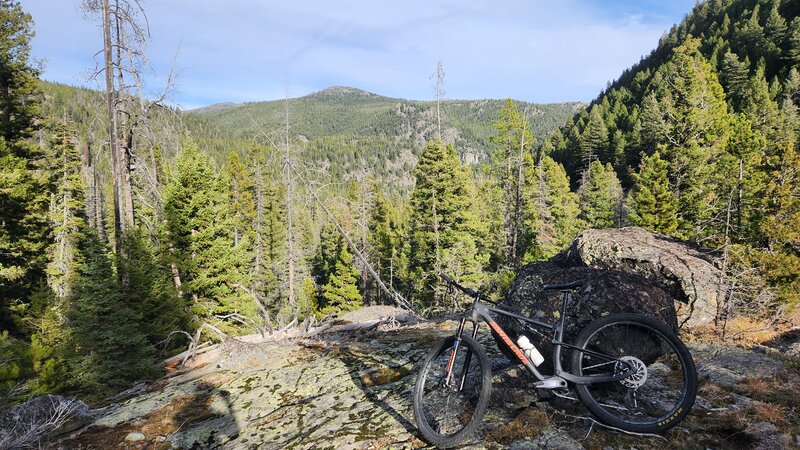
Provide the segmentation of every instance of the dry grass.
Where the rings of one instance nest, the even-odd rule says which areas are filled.
[[[552,424],[550,418],[542,411],[534,407],[530,407],[523,410],[510,422],[492,430],[484,437],[488,441],[507,445],[517,440],[537,436],[546,428]]]
[[[754,419],[761,421],[766,421],[774,424],[779,427],[789,425],[789,412],[788,408],[777,404],[769,403],[755,403],[747,408],[746,413],[748,415],[752,415]]]
[[[759,398],[763,398],[770,394],[770,393],[774,387],[774,383],[769,380],[762,378],[746,378],[740,386],[742,391],[752,397]]]
[[[755,318],[742,316],[729,320],[726,325],[724,341],[745,347],[762,344],[774,339],[790,329],[793,323],[791,320],[783,320],[779,323]],[[687,344],[700,343],[719,343],[722,339],[722,327],[709,324],[681,331],[681,337]]]
[[[738,317],[728,321],[726,335],[734,343],[745,346],[760,344],[773,339],[785,331],[789,329],[788,324],[778,324],[745,317]]]

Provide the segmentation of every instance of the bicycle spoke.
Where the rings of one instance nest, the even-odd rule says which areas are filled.
[[[605,355],[606,359],[586,353],[580,358],[581,374],[629,375],[619,381],[589,385],[585,387],[589,399],[608,415],[625,423],[636,424],[655,424],[668,418],[676,412],[682,400],[687,387],[686,370],[667,339],[650,327],[632,322],[622,323],[612,323],[595,332],[586,343],[584,348]],[[616,359],[609,362],[608,358]]]
[[[415,404],[419,403],[417,420],[419,425],[426,424],[434,434],[433,439],[445,443],[452,439],[460,439],[462,430],[476,427],[485,411],[489,391],[483,388],[490,386],[490,367],[486,364],[485,354],[476,357],[474,348],[477,344],[473,341],[467,345],[468,341],[464,339],[454,355],[452,344],[443,345],[437,354],[433,355],[423,370],[427,376],[422,376],[417,380],[424,384],[417,387],[418,394],[415,394]]]

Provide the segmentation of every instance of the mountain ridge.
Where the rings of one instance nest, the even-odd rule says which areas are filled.
[[[380,100],[423,103],[435,102],[435,100],[415,99],[387,96],[355,87],[340,85],[333,85],[304,95],[288,98],[289,101],[302,100],[315,100],[346,97],[350,96],[367,98],[375,100]],[[281,102],[286,99],[272,99],[270,100],[260,100],[241,102],[221,102],[182,111],[191,114],[201,114],[218,112],[250,105]],[[542,103],[513,99],[514,101],[522,104],[541,105],[577,105],[588,106],[589,103],[581,101],[570,101],[550,102]],[[458,99],[442,99],[442,103],[451,102],[488,101],[502,101],[506,99],[494,98],[462,98]]]

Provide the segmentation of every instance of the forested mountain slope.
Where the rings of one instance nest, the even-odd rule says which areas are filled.
[[[631,222],[721,250],[723,268],[743,275],[733,283],[752,284],[731,295],[731,300],[741,294],[748,308],[758,309],[754,301],[765,284],[782,286],[776,290],[778,297],[795,301],[800,297],[800,195],[798,141],[800,94],[800,2],[793,0],[712,0],[699,2],[683,21],[663,36],[656,50],[621,75],[584,110],[572,118],[543,143],[544,150],[564,165],[574,187],[592,184],[589,168],[594,160],[610,166],[628,189],[625,207]],[[760,277],[746,278],[755,272]]]
[[[411,155],[415,155],[436,132],[436,103],[389,98],[354,88],[336,86],[301,97],[284,100],[238,104],[225,103],[187,111],[162,109],[151,129],[161,131],[170,129],[179,137],[186,131],[218,162],[225,161],[232,150],[243,154],[255,143],[261,144],[282,143],[288,113],[290,140],[300,142],[300,159],[325,168],[332,177],[339,178],[355,171],[368,170],[379,176],[408,177],[414,166],[403,161]],[[442,126],[444,139],[454,145],[465,162],[475,163],[486,158],[491,151],[490,137],[496,134],[494,125],[504,100],[447,100],[442,102]],[[86,135],[91,123],[99,132],[106,126],[102,118],[103,94],[99,92],[45,81],[42,86],[46,99],[43,108],[45,117],[68,117],[79,125],[81,135]],[[578,102],[546,104],[519,102],[519,108],[528,113],[532,134],[541,140],[586,105]],[[167,158],[174,156],[174,152],[165,149]]]
[[[670,113],[667,108],[680,105],[664,104],[665,90],[678,90],[675,99],[690,101],[689,96],[699,89],[710,89],[711,76],[725,90],[717,95],[724,98],[731,113],[744,113],[762,132],[777,125],[777,110],[791,106],[785,100],[792,100],[795,108],[800,100],[800,77],[797,70],[800,58],[800,2],[792,0],[709,0],[699,2],[680,24],[675,25],[661,39],[657,48],[639,62],[625,71],[585,109],[569,120],[547,142],[558,161],[564,163],[574,183],[590,158],[610,162],[621,175],[628,177],[628,170],[638,168],[641,151],[651,153],[668,138],[659,128]],[[688,68],[674,65],[677,49],[683,54],[702,59],[708,65],[705,83],[688,80],[683,86],[675,84],[675,76]],[[701,104],[694,104],[702,113],[696,120],[702,120],[711,112]]]
[[[390,98],[350,87],[334,86],[312,94],[297,98],[255,103],[214,105],[189,112],[207,120],[219,129],[224,130],[236,139],[263,141],[264,133],[279,136],[289,113],[290,135],[308,143],[304,150],[310,158],[355,165],[361,164],[380,173],[385,168],[386,162],[396,158],[406,149],[415,153],[437,132],[436,101],[418,101]],[[497,133],[491,122],[496,121],[504,100],[446,100],[441,103],[442,133],[445,141],[453,144],[465,162],[471,163],[484,159],[491,150],[490,137]],[[546,136],[567,118],[585,106],[580,103],[535,104],[519,102],[519,108],[528,114],[532,133],[540,138]]]

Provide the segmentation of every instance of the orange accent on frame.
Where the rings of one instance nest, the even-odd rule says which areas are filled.
[[[455,347],[451,348],[451,353],[448,365],[447,372],[449,374],[451,372],[454,360],[455,352]]]
[[[519,360],[525,365],[531,364],[527,357],[521,351],[518,346],[516,346],[501,328],[493,321],[488,321],[489,325],[501,338],[504,342],[512,351]]]

